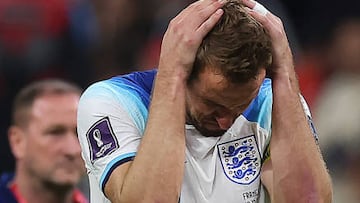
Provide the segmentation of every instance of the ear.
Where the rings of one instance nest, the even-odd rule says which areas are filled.
[[[8,137],[11,150],[13,154],[16,159],[20,159],[25,156],[26,150],[26,146],[27,138],[25,134],[23,129],[17,126],[11,126],[8,130]]]

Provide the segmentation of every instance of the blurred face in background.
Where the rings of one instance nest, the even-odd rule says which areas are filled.
[[[329,64],[334,67],[338,71],[346,72],[351,74],[353,73],[360,74],[360,20],[354,20],[350,20],[345,22],[336,28],[330,48],[329,53],[328,60],[329,58]]]
[[[75,93],[65,93],[61,94],[46,94],[41,96],[34,101],[32,108],[28,109],[28,120],[27,125],[20,127],[12,131],[18,133],[19,140],[17,144],[12,146],[15,155],[17,160],[17,164],[21,166],[21,170],[35,179],[43,183],[56,186],[72,186],[78,183],[85,171],[80,152],[81,151],[79,142],[77,138],[76,130],[77,108],[79,99],[79,95]]]

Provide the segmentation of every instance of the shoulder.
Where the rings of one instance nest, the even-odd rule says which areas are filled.
[[[145,106],[148,106],[150,98],[153,82],[157,71],[153,70],[137,72],[128,73],[130,74],[116,76],[109,79],[97,82],[89,86],[83,93],[80,100],[80,106],[83,101],[88,99],[95,100],[113,100],[122,101],[131,99],[133,100],[139,99],[141,103],[145,104]]]
[[[157,70],[150,70],[152,71],[138,72],[134,72],[126,75],[122,75],[111,78],[110,79],[97,82],[88,87],[81,96],[78,107],[78,131],[84,133],[94,125],[102,124],[102,121],[106,121],[113,123],[117,123],[117,126],[126,124],[132,126],[133,123],[139,131],[142,132],[145,126],[147,118],[153,81]]]
[[[260,126],[265,129],[270,129],[271,123],[271,119],[272,103],[273,101],[272,96],[272,92],[271,79],[267,78],[265,78],[265,79],[259,90],[259,91],[258,95],[254,99],[249,106],[243,113],[243,115],[248,121],[255,122],[259,123]]]

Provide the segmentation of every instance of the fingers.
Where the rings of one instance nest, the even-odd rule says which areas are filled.
[[[182,67],[186,72],[186,74],[190,74],[197,51],[203,39],[206,35],[214,26],[218,21],[223,13],[221,8],[224,4],[224,1],[220,0],[199,0],[187,7],[182,11],[173,19],[172,19],[164,36],[161,49],[160,58],[161,64],[166,64],[161,67],[169,68]]]
[[[263,15],[265,15],[269,12],[268,11],[264,6],[259,3],[256,3],[254,7],[253,6],[253,10]]]
[[[281,19],[276,16],[266,9],[264,6],[257,2],[253,0],[242,0],[243,4],[249,8],[250,8],[249,13],[252,16],[259,22],[260,22],[269,33],[270,35],[274,36],[278,36],[279,34],[283,35],[284,33],[284,28]]]
[[[272,45],[272,67],[271,69],[272,73],[287,73],[293,67],[293,63],[291,51],[284,28],[283,24],[280,18],[276,16],[270,12],[264,7],[260,4],[253,0],[242,0],[244,5],[249,8],[248,13],[253,17],[260,23],[261,23],[264,28],[268,33],[271,39]]]
[[[264,16],[268,17],[272,19],[279,19],[276,21],[281,20],[273,14],[261,4],[253,0],[242,0],[242,2],[246,7],[250,8],[250,11],[257,13]]]
[[[193,27],[197,28],[207,19],[216,12],[216,10],[220,9],[223,5],[222,1],[216,0],[199,0],[189,6],[182,11],[176,18],[180,20],[181,19],[187,19],[188,23]]]
[[[201,38],[205,37],[207,34],[215,25],[219,20],[221,17],[223,13],[223,10],[221,9],[219,9],[213,14],[203,23],[201,25],[198,29],[198,32]]]
[[[266,15],[268,12],[268,10],[261,4],[253,0],[244,0],[242,1],[244,5],[248,7],[254,11],[258,12],[259,14]]]
[[[186,8],[173,19],[171,23],[175,30],[192,35],[192,38],[197,38],[195,39],[200,40],[210,31],[220,18],[223,12],[221,8],[224,4],[224,0],[198,0],[190,5]]]

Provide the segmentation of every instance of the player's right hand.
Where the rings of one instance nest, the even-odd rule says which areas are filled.
[[[223,13],[222,7],[223,5],[223,1],[217,0],[200,0],[191,4],[170,21],[169,25],[163,39],[161,49],[159,65],[159,73],[166,70],[166,73],[179,73],[183,74],[185,80],[191,72],[197,51],[203,39],[219,20]]]

